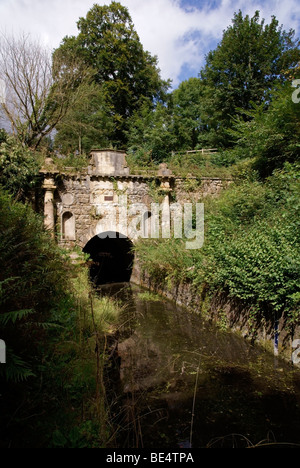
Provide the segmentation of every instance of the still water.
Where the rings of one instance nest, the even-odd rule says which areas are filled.
[[[300,370],[282,361],[260,347],[253,346],[237,334],[222,330],[215,325],[161,297],[151,297],[148,292],[133,284],[115,284],[102,287],[99,294],[108,294],[120,299],[124,305],[124,310],[119,319],[119,335],[111,371],[114,383],[111,393],[111,407],[112,417],[117,427],[117,447],[130,448],[224,448],[271,447],[300,448]]]

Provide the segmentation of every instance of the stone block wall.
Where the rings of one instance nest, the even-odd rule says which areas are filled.
[[[56,214],[57,236],[59,243],[71,248],[75,244],[82,248],[93,237],[101,232],[113,230],[118,230],[119,222],[120,203],[127,201],[128,206],[142,204],[140,205],[150,206],[151,200],[149,193],[149,186],[147,182],[144,178],[128,177],[120,177],[116,178],[101,176],[91,176],[87,174],[67,176],[60,179],[57,188],[55,196]],[[75,223],[75,230],[73,234],[65,229],[65,221],[69,213],[73,215]]]
[[[124,223],[119,222],[122,209],[121,205],[127,202],[128,213],[126,221],[128,227],[137,213],[138,207],[151,211],[151,203],[158,201],[153,192],[153,182],[157,189],[161,188],[162,200],[166,201],[170,193],[170,204],[173,199],[180,204],[202,201],[208,196],[217,196],[223,188],[230,182],[219,179],[199,179],[161,178],[126,175],[113,177],[94,174],[90,175],[88,171],[78,174],[67,174],[61,175],[57,178],[54,202],[56,210],[56,232],[59,243],[67,247],[72,247],[76,245],[83,248],[90,239],[101,232],[110,231],[116,231],[126,234]],[[131,206],[135,206],[135,210],[131,211]]]
[[[218,196],[223,189],[227,188],[232,181],[231,179],[211,178],[176,178],[174,185],[174,192],[176,199],[179,203],[198,202],[204,202],[206,197],[210,196],[214,197]]]

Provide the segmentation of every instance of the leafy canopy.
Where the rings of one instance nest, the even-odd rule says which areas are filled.
[[[271,97],[273,85],[277,82],[285,80],[285,71],[296,66],[300,58],[299,41],[294,39],[295,34],[293,30],[286,32],[279,26],[276,18],[272,17],[270,24],[265,24],[265,20],[260,20],[258,10],[251,19],[247,14],[244,18],[240,10],[235,14],[231,25],[224,32],[222,40],[215,50],[209,52],[206,58],[206,64],[200,75],[204,87],[203,102],[203,119],[206,125],[206,131],[203,135],[203,143],[208,142],[219,147],[226,147],[231,146],[231,139],[227,131],[232,125],[232,120],[239,110],[247,111],[253,107],[253,103],[259,104],[263,103],[267,106]]]
[[[240,157],[252,159],[252,167],[257,171],[260,176],[264,178],[272,174],[275,169],[282,168],[286,162],[292,163],[299,160],[300,154],[299,138],[300,136],[300,103],[293,102],[292,95],[294,89],[289,81],[274,91],[272,101],[266,111],[263,104],[257,105],[253,105],[253,110],[246,113],[248,121],[241,117],[236,118],[233,129],[231,133],[236,145],[232,153]]]
[[[55,55],[68,62],[68,57],[73,56],[79,57],[86,65],[94,70],[95,74],[94,80],[102,89],[106,98],[106,104],[110,112],[113,128],[107,135],[112,145],[125,146],[126,142],[125,132],[127,128],[127,119],[140,107],[142,100],[147,99],[151,102],[162,99],[168,87],[168,83],[163,81],[160,77],[156,57],[152,57],[143,47],[135,30],[128,9],[115,1],[110,4],[102,6],[95,4],[87,14],[85,18],[81,17],[77,23],[79,32],[78,36],[66,37],[59,48],[55,51]]]

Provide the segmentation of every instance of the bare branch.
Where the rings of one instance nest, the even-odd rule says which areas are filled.
[[[17,136],[20,142],[36,148],[43,138],[51,133],[56,126],[65,116],[69,107],[80,98],[80,88],[82,83],[90,78],[90,72],[77,62],[73,61],[66,65],[57,58],[53,66],[51,53],[28,35],[21,35],[18,39],[0,34],[0,79],[5,83],[6,93],[6,99],[0,105],[3,114],[10,124],[12,132]]]

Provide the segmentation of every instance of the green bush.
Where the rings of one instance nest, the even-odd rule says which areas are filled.
[[[0,366],[0,383],[1,387],[0,410],[2,421],[0,428],[0,447],[33,448],[46,447],[91,448],[104,446],[111,434],[104,382],[104,372],[107,361],[107,334],[112,332],[118,313],[122,310],[113,298],[97,297],[88,278],[88,270],[82,257],[77,264],[71,263],[68,255],[59,248],[44,229],[42,218],[29,207],[14,200],[12,196],[0,190],[0,338],[5,341],[7,348],[7,363]]]
[[[295,309],[295,298],[298,290],[300,266],[299,235],[299,168],[288,164],[284,170],[276,172],[264,183],[246,181],[242,184],[234,185],[217,200],[212,207],[207,219],[207,243],[204,248],[198,264],[200,274],[198,279],[207,281],[213,288],[225,290],[232,296],[243,300],[264,311],[269,310],[278,313],[291,311]],[[209,257],[208,266],[203,272],[202,261],[203,255]]]
[[[191,281],[201,289],[205,283],[211,292],[222,291],[253,306],[253,310],[259,311],[263,314],[278,314],[284,313],[294,318],[299,304],[300,242],[299,235],[299,179],[300,171],[298,165],[285,164],[284,169],[276,171],[264,183],[246,178],[234,183],[216,199],[205,199],[205,235],[204,246],[198,250],[186,250],[184,242],[176,239],[144,241],[139,242],[137,246],[137,254],[143,266],[153,277],[162,282],[170,279],[176,283]]]
[[[1,366],[0,371],[6,373],[6,377],[16,380],[24,378],[32,374],[34,367],[39,360],[36,356],[38,343],[43,342],[44,331],[50,318],[50,311],[55,301],[59,302],[65,295],[65,284],[68,280],[67,263],[43,226],[43,219],[35,214],[30,207],[14,201],[10,195],[0,191],[0,260],[1,264],[0,279],[0,313],[1,337],[6,343],[8,348],[7,365]]]
[[[41,164],[41,155],[33,152],[16,141],[14,137],[9,136],[2,131],[0,135],[0,185],[9,192],[17,199],[24,199],[36,184],[40,166]]]

